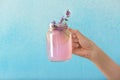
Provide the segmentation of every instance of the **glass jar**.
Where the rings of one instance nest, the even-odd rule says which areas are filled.
[[[50,25],[50,27],[47,33],[47,47],[48,57],[50,61],[63,61],[67,60],[71,58],[72,50],[72,41],[71,34],[67,26],[68,25],[64,25],[58,24],[57,27],[56,27],[52,25]]]

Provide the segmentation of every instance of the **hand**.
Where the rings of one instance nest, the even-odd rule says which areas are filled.
[[[72,34],[72,52],[77,55],[87,58],[92,61],[92,62],[96,64],[97,67],[98,65],[98,67],[109,80],[120,80],[120,66],[118,65],[108,56],[98,47],[90,40],[83,35],[77,30],[69,29]]]
[[[83,35],[77,30],[69,29],[72,34],[72,52],[77,55],[90,59],[94,57],[96,54],[97,56],[98,51],[100,51],[100,49],[90,40]]]

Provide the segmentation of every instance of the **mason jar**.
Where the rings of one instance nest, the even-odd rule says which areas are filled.
[[[49,29],[47,33],[47,51],[48,57],[50,61],[64,61],[70,59],[72,54],[72,39],[71,34],[69,30],[67,25],[63,24],[57,24],[57,26],[53,25],[50,25]]]

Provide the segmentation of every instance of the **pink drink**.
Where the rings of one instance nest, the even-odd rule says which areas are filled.
[[[67,60],[71,58],[72,50],[72,46],[71,35],[69,31],[67,30],[69,29],[67,29],[63,31],[55,30],[51,31],[47,33],[47,41],[48,55],[49,60],[54,61],[62,61]]]
[[[48,32],[47,33],[47,45],[48,57],[50,61],[63,61],[67,60],[71,58],[72,50],[72,41],[71,34],[68,29],[68,27],[66,21],[68,21],[68,17],[70,16],[70,12],[68,10],[66,13],[66,18],[62,17],[59,23],[56,23],[55,21],[50,24],[50,27]]]

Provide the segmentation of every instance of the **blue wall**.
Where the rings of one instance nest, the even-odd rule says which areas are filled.
[[[69,21],[69,26],[72,28],[77,29],[83,33],[86,36],[92,40],[110,56],[114,61],[120,65],[120,10],[120,1],[118,0],[0,0],[0,79],[34,79],[60,79],[58,78],[65,79],[78,79],[85,80],[94,79],[92,80],[99,79],[106,80],[106,78],[94,64],[86,59],[73,55],[72,59],[68,61],[64,62],[55,63],[51,62],[49,62],[47,58],[46,47],[46,33],[48,29],[48,24],[53,20],[59,20],[59,19],[64,13],[66,9],[70,9],[72,13],[71,17]]]

